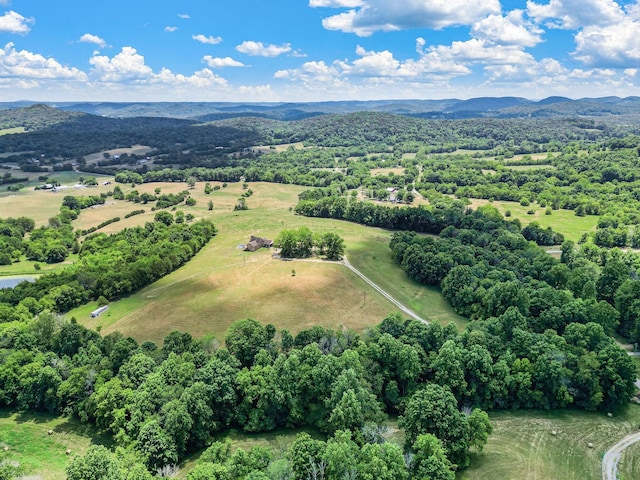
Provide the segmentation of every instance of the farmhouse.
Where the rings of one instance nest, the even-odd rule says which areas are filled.
[[[252,235],[249,242],[245,246],[245,251],[253,252],[263,247],[269,248],[273,246],[273,241],[262,237],[257,237]]]

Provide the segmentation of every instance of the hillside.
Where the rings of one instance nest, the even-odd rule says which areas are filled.
[[[576,116],[609,117],[620,117],[619,120],[628,121],[640,115],[640,97],[610,97],[571,99],[566,97],[553,96],[536,101],[520,97],[482,97],[467,99],[347,101],[317,102],[242,103],[236,102],[58,102],[46,105],[67,112],[81,112],[102,117],[117,118],[150,117],[162,117],[205,122],[231,118],[252,116],[277,120],[289,121],[329,114],[343,114],[359,112],[381,112],[435,119],[537,117],[542,118]],[[0,103],[0,119],[3,110],[14,110],[35,105],[41,109],[42,105],[26,101]]]

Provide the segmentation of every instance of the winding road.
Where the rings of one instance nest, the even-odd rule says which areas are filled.
[[[635,443],[640,442],[640,432],[635,432],[626,436],[604,453],[602,461],[602,476],[603,480],[618,480],[618,464],[625,449]],[[640,352],[626,352],[631,356],[640,356]],[[640,379],[636,379],[635,384],[640,391]]]
[[[602,462],[602,476],[603,480],[617,480],[618,468],[618,464],[624,449],[639,441],[640,441],[640,432],[636,432],[626,436],[607,451],[604,454]]]

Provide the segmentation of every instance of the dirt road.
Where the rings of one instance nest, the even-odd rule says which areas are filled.
[[[410,309],[402,304],[387,292],[377,285],[351,264],[345,256],[342,262],[346,267],[352,271],[361,278],[384,297],[399,308],[403,312],[415,319],[426,324],[430,323],[426,319],[422,318]]]
[[[640,432],[635,432],[625,437],[604,453],[602,464],[602,476],[603,480],[617,480],[618,464],[624,449],[637,442],[640,441]]]

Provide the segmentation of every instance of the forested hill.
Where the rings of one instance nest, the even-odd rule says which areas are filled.
[[[640,97],[609,97],[573,99],[555,96],[536,101],[520,97],[483,97],[467,99],[351,101],[280,103],[186,102],[133,102],[123,103],[101,102],[61,102],[48,104],[60,110],[79,112],[112,118],[159,117],[196,120],[200,122],[250,116],[288,121],[328,114],[342,114],[367,111],[372,112],[381,112],[436,119],[487,118],[522,118],[531,117],[542,118],[576,116],[611,117],[624,121],[635,119],[640,115]],[[35,102],[0,102],[0,110],[22,108],[31,105]]]
[[[288,122],[252,116],[244,116],[211,122],[197,122],[193,120],[154,117],[110,118],[78,112],[69,112],[44,105],[34,105],[11,110],[0,110],[0,130],[21,127],[25,132],[2,136],[0,152],[33,152],[47,157],[74,158],[103,150],[140,144],[149,146],[161,153],[183,156],[187,152],[205,152],[209,157],[223,154],[217,148],[222,147],[227,151],[238,151],[248,146],[303,142],[307,145],[374,148],[379,153],[392,148],[399,151],[417,151],[417,145],[432,147],[432,151],[451,151],[454,145],[458,148],[489,149],[508,143],[510,147],[528,143],[546,144],[552,141],[564,144],[573,141],[597,141],[604,138],[619,137],[638,132],[638,126],[606,122],[598,119],[574,118],[536,119],[532,118],[435,120],[381,112],[363,112],[320,115],[306,119]]]
[[[242,126],[226,125],[211,125],[194,128],[198,123],[192,120],[153,117],[111,118],[77,112],[64,111],[45,105],[40,104],[11,110],[0,110],[0,130],[24,127],[25,132],[3,136],[0,145],[0,152],[13,152],[30,151],[49,156],[72,158],[111,148],[128,147],[137,144],[149,145],[159,150],[178,147],[183,150],[202,145],[220,145],[229,147],[235,142],[245,145],[257,144],[261,139],[254,130],[243,130]]]

